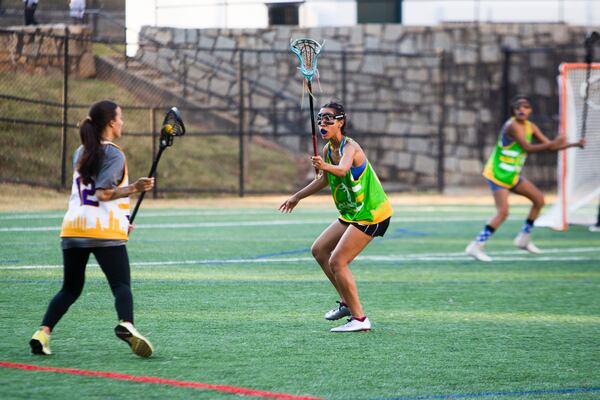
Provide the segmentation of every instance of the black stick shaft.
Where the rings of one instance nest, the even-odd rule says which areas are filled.
[[[151,167],[148,177],[153,177],[156,171],[159,160],[165,147],[161,146]],[[142,192],[138,198],[137,202],[131,215],[129,220],[131,225],[132,224],[133,224],[135,217],[142,202],[144,198],[146,192]]]
[[[593,42],[588,43],[586,40],[586,64],[587,62],[586,71],[586,76],[585,81],[586,83],[582,116],[581,139],[585,138],[587,129],[588,104],[589,92],[591,69],[593,58]]]
[[[311,122],[312,135],[313,153],[314,157],[318,155],[317,147],[316,130],[314,111],[313,98],[311,81],[307,80],[307,83],[309,95],[309,102]],[[316,167],[315,170],[316,174],[318,175],[318,170]]]

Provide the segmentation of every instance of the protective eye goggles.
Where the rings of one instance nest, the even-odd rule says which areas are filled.
[[[516,110],[521,108],[530,109],[532,108],[531,104],[528,101],[524,100],[520,100],[514,103],[513,102],[512,108]]]
[[[346,116],[343,114],[335,115],[331,113],[327,113],[323,114],[318,114],[316,120],[317,124],[319,125],[323,123],[327,125],[332,125],[334,124],[336,120],[340,120],[344,118]]]

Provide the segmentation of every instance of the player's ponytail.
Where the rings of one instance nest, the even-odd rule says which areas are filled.
[[[78,163],[78,171],[84,184],[89,184],[91,177],[96,176],[99,171],[101,160],[102,162],[103,152],[101,142],[104,130],[109,123],[116,118],[116,110],[118,105],[111,101],[105,100],[94,104],[90,109],[89,114],[79,125],[81,142],[83,146],[83,152]]]

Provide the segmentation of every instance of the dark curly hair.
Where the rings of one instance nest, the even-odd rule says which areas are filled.
[[[323,105],[321,108],[330,108],[335,110],[335,116],[342,116],[344,117],[340,119],[345,122],[342,126],[341,131],[343,135],[346,135],[346,128],[348,124],[348,122],[344,107],[341,103],[335,100],[333,100]]]
[[[515,115],[514,111],[517,105],[520,100],[524,100],[527,101],[531,106],[532,102],[529,96],[522,94],[517,94],[511,99],[509,104],[510,106],[510,110],[511,116]]]

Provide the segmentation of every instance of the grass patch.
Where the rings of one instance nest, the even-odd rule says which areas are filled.
[[[600,392],[553,393],[544,391],[599,388],[600,353],[596,345],[600,332],[600,251],[595,250],[598,238],[583,227],[574,227],[565,233],[535,228],[534,239],[546,255],[532,256],[513,248],[512,240],[527,210],[520,206],[487,246],[495,262],[482,264],[460,255],[494,208],[480,205],[481,221],[473,221],[472,209],[421,204],[397,207],[386,237],[374,240],[352,266],[365,310],[375,326],[371,333],[340,335],[328,333],[335,324],[324,320],[322,315],[335,304],[336,294],[310,255],[309,245],[336,215],[332,207],[312,208],[302,204],[289,216],[268,208],[208,208],[144,210],[129,244],[138,329],[152,340],[158,352],[150,360],[137,359],[111,332],[116,323],[111,293],[100,269],[89,265],[84,292],[57,327],[52,339],[53,357],[41,358],[29,355],[27,341],[39,323],[48,302],[62,284],[61,257],[57,235],[62,212],[0,213],[0,226],[24,231],[0,231],[0,284],[2,361],[129,374],[225,385],[331,399],[468,398],[466,394],[495,399],[598,399]],[[135,397],[181,399],[233,399],[234,395],[212,391],[2,368],[0,377],[4,397],[10,398],[46,399],[68,385],[70,398],[112,398],[135,392]],[[423,217],[419,222],[402,222],[409,209],[411,216]],[[228,222],[221,227],[201,228],[205,222]],[[30,227],[56,227],[56,231],[25,231]],[[29,270],[4,268],[39,265]],[[485,396],[492,392],[513,394]]]
[[[178,138],[173,146],[165,152],[158,171],[160,188],[180,189],[184,188],[202,191],[225,191],[236,192],[239,185],[239,170],[238,139],[234,137],[197,135]],[[0,178],[30,182],[53,187],[60,186],[61,156],[61,128],[0,122],[0,139],[7,150],[0,153]],[[83,106],[70,108],[68,112],[68,122],[75,125],[86,116],[90,104],[102,99],[111,99],[124,106],[124,136],[118,144],[123,147],[128,158],[130,180],[148,173],[152,160],[152,137],[148,135],[127,135],[127,132],[150,133],[152,125],[150,109],[141,110],[127,107],[141,103],[131,93],[117,85],[100,80],[70,78],[69,83],[69,103]],[[293,157],[286,152],[251,141],[248,150],[246,191],[290,191],[297,186],[301,168]],[[60,103],[62,99],[62,79],[60,74],[43,76],[9,72],[0,73],[0,93]],[[58,124],[62,121],[62,109],[58,107],[3,100],[0,104],[0,114],[6,118],[52,122]],[[71,166],[71,155],[80,142],[77,128],[68,129],[67,144],[67,186],[70,186]],[[190,132],[202,132],[202,126],[191,124],[187,127]],[[162,115],[156,115],[156,126],[160,126]]]

